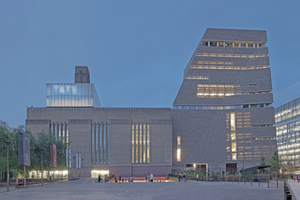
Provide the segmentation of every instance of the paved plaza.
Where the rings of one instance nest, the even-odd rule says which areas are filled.
[[[258,187],[257,182],[250,187],[250,183],[242,184],[244,183],[220,182],[198,182],[194,181],[188,182],[159,182],[147,183],[143,182],[127,183],[94,183],[94,179],[87,178],[74,181],[53,183],[48,183],[43,186],[30,186],[26,189],[20,188],[17,189],[12,186],[10,188],[11,192],[6,192],[6,187],[0,187],[0,199],[7,200],[17,199],[28,200],[43,199],[47,200],[66,199],[78,200],[89,199],[113,200],[126,199],[137,199],[146,200],[159,199],[164,200],[185,199],[222,200],[231,200],[235,199],[252,200],[260,199],[267,200],[283,200],[283,184],[279,183],[279,188],[276,187],[276,183],[274,182],[270,184],[270,188],[268,188],[265,182]]]

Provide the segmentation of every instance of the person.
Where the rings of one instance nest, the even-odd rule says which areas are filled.
[[[298,184],[300,181],[300,176],[298,175],[297,174],[297,178]]]
[[[119,175],[119,183],[121,183],[121,175]]]
[[[145,182],[147,182],[147,173],[145,176]]]
[[[98,176],[98,184],[101,180],[100,174],[99,173]]]
[[[150,177],[150,181],[153,182],[153,174],[151,172]]]

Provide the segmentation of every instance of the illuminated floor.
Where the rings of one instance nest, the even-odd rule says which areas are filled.
[[[74,199],[78,200],[89,199],[99,199],[103,200],[108,199],[112,200],[127,199],[136,199],[149,200],[156,199],[163,200],[186,199],[229,200],[236,199],[251,200],[255,199],[274,200],[279,200],[283,199],[283,187],[281,183],[279,188],[277,188],[275,183],[271,183],[270,188],[267,188],[265,184],[260,187],[257,185],[250,186],[250,184],[246,185],[229,182],[198,182],[194,181],[186,182],[161,182],[147,183],[143,182],[133,183],[94,183],[94,179],[88,178],[84,178],[80,180],[57,183],[48,183],[43,186],[33,186],[26,189],[16,189],[12,187],[10,192],[6,192],[6,187],[0,187],[0,199],[20,199],[24,200],[41,199],[49,200],[64,199]]]

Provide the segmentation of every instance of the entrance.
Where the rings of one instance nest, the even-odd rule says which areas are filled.
[[[109,170],[92,170],[91,173],[91,177],[94,178],[98,178],[99,173],[103,178],[106,174],[108,177],[109,173]]]
[[[237,170],[237,163],[226,163],[226,172],[230,172],[230,174],[234,174]]]

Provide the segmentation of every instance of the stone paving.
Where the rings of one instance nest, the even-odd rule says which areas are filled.
[[[163,200],[186,199],[221,200],[233,200],[237,199],[248,200],[256,200],[260,199],[269,200],[283,200],[283,184],[280,183],[278,189],[275,182],[270,184],[270,188],[267,188],[266,183],[262,183],[259,188],[256,182],[251,187],[249,182],[244,185],[244,183],[220,182],[198,182],[194,181],[184,182],[154,182],[117,183],[94,183],[94,179],[88,178],[82,178],[84,179],[66,182],[48,183],[43,186],[30,186],[25,189],[21,188],[17,189],[12,186],[10,188],[11,192],[6,192],[6,187],[0,187],[0,199],[7,200],[17,199],[28,200],[43,199],[47,200],[66,199],[80,200],[87,199],[115,200],[124,199],[133,199],[150,200],[154,199]]]

